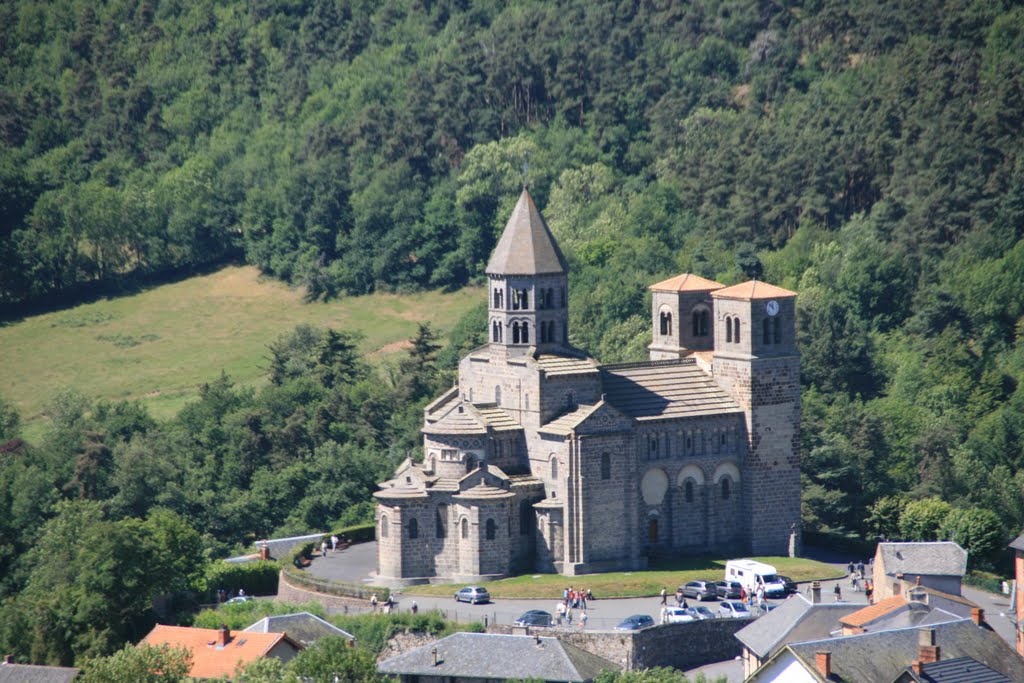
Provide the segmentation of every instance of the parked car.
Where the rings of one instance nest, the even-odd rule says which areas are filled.
[[[696,606],[688,608],[688,611],[695,620],[715,619],[715,614],[711,610],[703,606]]]
[[[782,575],[778,575],[778,579],[784,584],[785,592],[787,595],[797,593],[799,589],[797,585],[791,578]]]
[[[726,600],[721,602],[719,606],[719,616],[729,618],[738,618],[751,617],[752,615],[748,608],[743,602],[730,600]]]
[[[665,623],[682,623],[694,621],[695,619],[690,613],[689,609],[678,607],[671,607],[666,609],[665,616]]]
[[[546,611],[538,610],[529,610],[522,615],[514,622],[514,626],[549,627],[554,625],[554,620],[552,615]]]
[[[224,603],[230,605],[235,604],[239,604],[247,602],[253,600],[252,596],[244,595],[230,598]]]
[[[724,581],[719,581],[714,584],[717,597],[724,599],[735,599],[737,600],[741,598],[741,583],[734,581]]]
[[[694,598],[700,601],[715,599],[717,593],[713,582],[704,580],[698,580],[689,582],[680,588],[684,597]]]
[[[473,586],[469,586],[461,589],[454,594],[454,599],[458,602],[468,602],[473,604],[490,602],[490,597],[489,593],[485,588]]]
[[[651,626],[655,624],[654,620],[651,616],[643,614],[629,616],[616,626],[615,630],[623,631],[638,630]]]

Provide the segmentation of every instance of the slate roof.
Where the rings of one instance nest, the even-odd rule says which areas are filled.
[[[42,666],[0,662],[0,683],[69,683],[80,673],[78,668]]]
[[[580,424],[595,411],[600,407],[601,403],[593,405],[581,405],[575,410],[564,414],[540,427],[539,431],[543,433],[549,433],[559,435],[569,435],[575,427]]]
[[[158,645],[166,644],[187,649],[192,656],[192,666],[188,675],[195,678],[215,678],[233,675],[239,663],[247,664],[263,657],[281,642],[288,642],[298,651],[303,647],[283,633],[263,633],[240,631],[229,631],[228,643],[222,647],[216,645],[218,629],[193,628],[158,624],[139,644]]]
[[[495,431],[513,431],[522,429],[522,426],[507,412],[503,409],[493,404],[484,404],[473,407],[484,424]]]
[[[953,576],[962,576],[966,573],[967,557],[966,551],[956,543],[948,541],[939,542],[884,542],[878,544],[878,552],[882,558],[887,575],[908,574]]]
[[[756,280],[746,282],[712,292],[712,297],[746,300],[756,300],[778,298],[795,297],[797,293],[774,285]]]
[[[943,660],[922,665],[922,676],[915,675],[911,672],[911,678],[922,683],[1012,683],[1011,679],[999,673],[970,657],[960,657],[955,659]]]
[[[485,271],[488,275],[521,275],[566,274],[568,270],[567,262],[528,191],[524,188],[499,241],[492,254]]]
[[[725,288],[723,284],[692,274],[684,273],[663,281],[651,285],[647,288],[652,291],[676,292],[697,291],[709,291]]]
[[[778,608],[755,620],[734,635],[748,649],[753,652],[761,659],[775,652],[788,643],[827,637],[840,628],[840,620],[858,609],[858,605],[843,603],[823,603],[813,604],[802,595],[798,595],[783,602]]]
[[[444,435],[484,435],[488,432],[483,422],[474,410],[470,409],[468,405],[460,402],[451,406],[449,410],[437,420],[424,426],[421,431],[425,434]]]
[[[551,637],[542,637],[470,633],[458,633],[378,663],[378,671],[387,674],[403,674],[413,676],[456,677],[504,680],[511,678],[538,678],[543,680],[579,683],[589,682],[603,670],[619,671],[619,667],[609,661]],[[433,648],[437,651],[437,665],[434,664]]]
[[[602,382],[607,401],[627,415],[641,421],[740,412],[739,408],[730,396],[699,368],[691,357],[679,360],[659,361],[602,366]]]
[[[1024,533],[1023,533],[1008,545],[1012,549],[1024,551]]]
[[[918,656],[919,628],[909,628],[881,631],[830,639],[816,640],[788,644],[785,648],[802,661],[805,668],[816,676],[815,652],[831,652],[832,682],[861,683],[868,681],[894,681]],[[963,619],[928,627],[935,631],[935,641],[944,660],[968,656],[1015,681],[1024,681],[1024,659],[986,625],[978,626],[970,619]]]
[[[321,638],[327,636],[338,636],[346,638],[351,641],[355,641],[355,636],[308,612],[302,612],[291,614],[265,617],[245,629],[244,632],[267,633],[282,633],[305,646],[309,646]]]
[[[576,357],[564,355],[542,354],[536,358],[537,365],[549,376],[558,376],[595,373],[599,371],[599,365],[594,359],[583,357]]]

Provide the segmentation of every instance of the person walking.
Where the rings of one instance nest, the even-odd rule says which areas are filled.
[[[413,601],[410,607],[410,612],[414,615],[418,613],[418,606],[416,602],[417,601]]]
[[[841,589],[839,581],[837,580],[834,587],[833,591],[834,595],[834,601],[838,603],[841,599]]]
[[[370,602],[371,608],[375,612],[378,604],[378,597],[375,591],[374,593],[371,594]]]
[[[326,557],[327,555],[327,542],[325,539],[321,544],[321,549],[322,557]]]
[[[331,538],[331,548],[332,552],[337,550],[338,538],[336,535],[332,535]]]
[[[565,621],[566,627],[571,627],[572,623],[572,613],[571,608],[567,608],[565,612]]]
[[[579,623],[579,627],[581,630],[585,629],[588,617],[585,610],[583,610],[580,617]]]
[[[661,602],[659,603],[663,606],[667,605],[667,590],[663,586],[660,592],[660,596]]]

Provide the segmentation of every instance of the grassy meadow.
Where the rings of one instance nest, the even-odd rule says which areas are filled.
[[[695,580],[719,580],[723,578],[727,559],[703,556],[682,558],[671,562],[661,562],[648,571],[616,572],[569,577],[556,574],[529,574],[481,584],[496,598],[512,599],[529,598],[560,598],[564,588],[570,585],[591,590],[596,598],[614,598],[656,596],[664,586],[671,594],[679,585]],[[784,557],[754,557],[753,559],[773,565],[779,573],[799,582],[840,578],[844,574],[831,565],[807,559]],[[406,594],[440,596],[450,595],[465,584],[439,584],[408,587],[403,590]]]
[[[303,303],[303,292],[268,278],[261,278],[256,267],[231,267],[127,296],[102,300],[64,310],[42,314],[0,326],[0,392],[20,410],[27,436],[31,441],[45,425],[45,404],[58,392],[68,387],[95,399],[142,400],[156,418],[169,418],[198,393],[198,387],[226,371],[237,384],[254,386],[264,382],[268,343],[300,322],[359,332],[365,336],[362,347],[372,360],[383,361],[406,348],[419,322],[429,322],[440,336],[483,296],[480,290],[466,289],[450,293],[428,292],[405,295],[379,294],[313,303]]]

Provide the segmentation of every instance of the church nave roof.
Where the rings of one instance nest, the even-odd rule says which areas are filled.
[[[640,421],[741,412],[734,400],[697,366],[692,358],[675,361],[654,361],[608,366],[602,367],[602,383],[608,402],[626,414]]]

